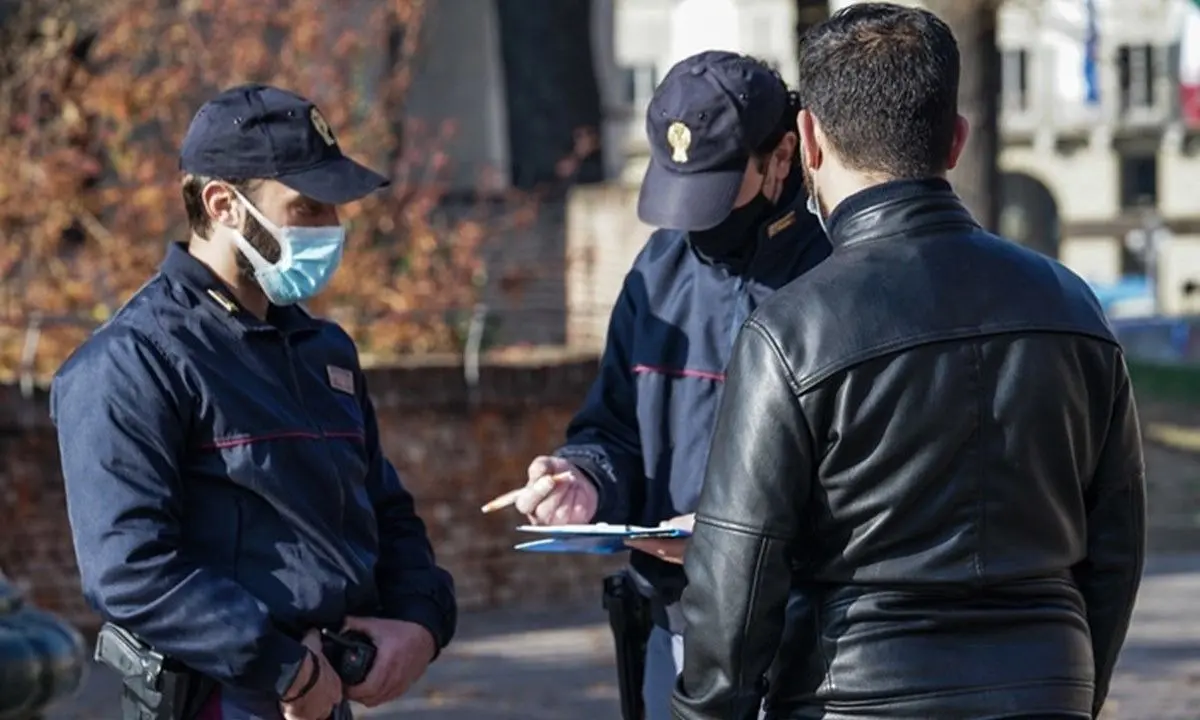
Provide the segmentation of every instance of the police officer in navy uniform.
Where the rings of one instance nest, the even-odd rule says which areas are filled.
[[[66,361],[54,380],[50,401],[58,433],[70,520],[85,594],[101,616],[218,685],[201,717],[228,720],[321,720],[348,716],[347,699],[373,707],[402,695],[450,640],[457,620],[452,578],[438,566],[413,499],[382,452],[377,421],[353,341],[337,324],[312,316],[298,304],[320,292],[338,267],[346,238],[337,209],[388,184],[384,178],[344,156],[326,120],[310,101],[282,89],[250,84],[223,92],[199,109],[184,140],[181,159],[191,238],[170,248],[159,272]],[[345,688],[321,651],[318,629],[362,631],[378,649],[366,682]]]
[[[537,524],[602,522],[653,525],[665,522],[688,527],[698,499],[726,366],[741,325],[763,300],[828,257],[831,247],[815,218],[805,210],[802,176],[797,170],[796,98],[777,73],[760,60],[730,52],[708,51],[683,59],[668,72],[649,103],[646,124],[651,156],[637,207],[642,221],[657,227],[627,275],[613,311],[600,372],[584,405],[569,425],[566,444],[552,455],[536,458],[529,467],[528,484],[515,506]],[[686,543],[672,540],[639,542],[630,562],[638,590],[649,598],[655,626],[648,641],[642,690],[646,720],[668,719],[671,692],[681,664],[683,619],[676,605],[686,580],[679,565]]]

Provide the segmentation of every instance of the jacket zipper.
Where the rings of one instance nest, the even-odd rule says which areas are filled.
[[[746,302],[747,291],[744,276],[739,274],[737,278],[734,301],[732,324],[730,332],[729,345],[730,350],[729,357],[732,358],[732,350],[735,346],[738,334],[742,325],[748,317]]]
[[[742,273],[738,273],[734,301],[733,320],[729,342],[729,358],[732,359],[733,349],[736,345],[737,337],[743,324],[749,317],[750,294],[748,288],[747,277],[755,268],[757,259],[763,251],[764,244],[769,241],[765,228],[760,228],[753,252]]]

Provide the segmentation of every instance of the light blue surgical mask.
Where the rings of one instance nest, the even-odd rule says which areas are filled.
[[[233,238],[238,248],[246,257],[255,271],[255,277],[266,297],[274,305],[290,305],[312,298],[325,288],[340,264],[345,243],[345,229],[341,225],[314,227],[292,226],[279,227],[269,220],[241,194],[237,193],[240,200],[247,210],[279,243],[281,252],[278,262],[270,263],[248,242],[242,233],[233,230]]]

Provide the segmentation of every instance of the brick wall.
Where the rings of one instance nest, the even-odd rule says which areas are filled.
[[[511,529],[520,518],[513,511],[482,516],[478,509],[486,500],[523,482],[529,459],[558,445],[566,423],[581,401],[596,371],[595,358],[516,364],[486,363],[474,388],[467,387],[460,363],[430,361],[405,367],[370,371],[368,378],[380,418],[384,448],[418,499],[418,510],[429,525],[439,559],[454,575],[463,609],[505,606],[545,606],[553,603],[598,602],[599,578],[614,562],[605,558],[527,555],[510,550],[518,535]],[[81,599],[65,510],[55,437],[48,420],[45,394],[24,399],[15,387],[0,387],[0,522],[0,570],[26,589],[37,605],[63,614],[84,628],[94,627],[95,619]]]

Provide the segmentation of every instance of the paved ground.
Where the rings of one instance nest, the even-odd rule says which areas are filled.
[[[566,720],[570,719],[617,720],[616,690],[611,662],[611,641],[598,608],[552,613],[484,613],[464,616],[459,638],[408,697],[387,708],[359,711],[358,718],[383,720],[417,717],[433,720]],[[1124,651],[1105,720],[1196,720],[1200,713],[1200,554],[1153,558],[1149,566],[1129,640]],[[44,720],[110,720],[119,716],[115,708],[116,686],[109,672],[95,671],[80,694],[47,716]]]
[[[1193,720],[1200,717],[1200,577],[1200,554],[1152,558],[1148,566],[1130,634],[1119,664],[1105,720]]]

